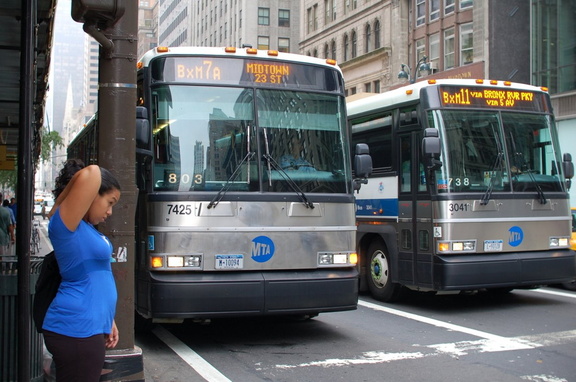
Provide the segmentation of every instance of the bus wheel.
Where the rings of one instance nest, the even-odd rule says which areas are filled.
[[[381,301],[388,302],[397,301],[400,297],[402,289],[401,285],[396,283],[392,283],[390,272],[390,260],[385,251],[384,246],[379,240],[371,244],[368,251],[370,261],[369,265],[368,286],[371,293],[374,298]]]

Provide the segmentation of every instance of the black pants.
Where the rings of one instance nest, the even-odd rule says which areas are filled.
[[[54,362],[56,366],[56,382],[96,382],[100,380],[105,358],[105,341],[104,334],[95,335],[87,338],[80,338],[70,337],[52,332],[46,331],[43,333],[47,349],[52,354]]]

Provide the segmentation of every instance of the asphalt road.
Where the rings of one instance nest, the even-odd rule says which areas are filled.
[[[515,291],[505,296],[495,297],[487,294],[434,296],[415,294],[401,304],[386,304],[375,301],[368,296],[361,296],[357,311],[324,314],[308,321],[296,321],[285,319],[238,319],[214,320],[208,325],[185,323],[181,325],[157,325],[153,333],[136,335],[136,342],[144,351],[146,381],[461,381],[536,381],[549,382],[576,381],[576,293],[552,288],[543,288],[539,290]]]

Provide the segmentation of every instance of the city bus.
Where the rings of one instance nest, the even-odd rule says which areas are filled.
[[[138,63],[137,82],[138,104],[136,114],[136,183],[139,191],[135,221],[136,248],[135,301],[138,321],[144,324],[232,316],[294,315],[300,317],[312,317],[321,313],[356,309],[358,296],[358,272],[356,267],[354,190],[362,183],[362,179],[353,179],[350,157],[350,131],[347,127],[343,78],[336,62],[293,54],[247,48],[184,47],[180,48],[158,47],[146,53]],[[97,162],[98,123],[96,115],[70,145],[67,156],[82,159],[88,164]],[[371,166],[366,147],[360,144],[354,173],[368,175]]]
[[[357,195],[357,248],[361,281],[360,290],[369,290],[374,297],[383,301],[397,301],[409,290],[452,293],[473,291],[505,293],[517,288],[529,288],[568,281],[575,276],[575,254],[570,249],[571,221],[568,191],[574,171],[570,154],[560,155],[557,131],[547,89],[522,84],[489,80],[424,80],[384,93],[347,102],[348,119],[352,130],[352,142],[368,143],[374,167],[368,183]]]

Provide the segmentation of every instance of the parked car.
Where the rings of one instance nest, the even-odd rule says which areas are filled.
[[[44,201],[36,199],[34,202],[33,213],[35,215],[41,215],[42,213],[42,209]]]

